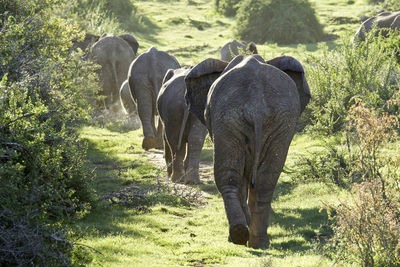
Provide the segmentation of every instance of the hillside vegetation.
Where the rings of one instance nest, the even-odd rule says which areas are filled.
[[[213,180],[212,157],[213,149],[211,140],[207,139],[201,157],[200,175],[203,183],[194,187],[168,182],[162,151],[156,150],[144,151],[141,146],[143,136],[139,121],[116,112],[105,112],[96,105],[98,85],[97,66],[81,60],[82,52],[70,52],[71,39],[82,37],[85,32],[100,35],[104,33],[131,33],[139,42],[139,55],[153,46],[174,55],[182,65],[193,65],[209,57],[219,58],[219,48],[232,39],[241,39],[238,31],[257,3],[277,5],[280,1],[138,0],[74,0],[70,1],[34,0],[6,0],[0,4],[0,165],[0,265],[99,266],[331,266],[400,266],[400,168],[398,135],[400,68],[397,58],[400,39],[395,33],[386,38],[369,35],[365,43],[353,46],[352,37],[362,20],[386,8],[396,9],[396,1],[340,0],[292,1],[307,6],[306,16],[316,15],[311,19],[317,33],[315,38],[303,35],[291,40],[255,39],[259,54],[268,59],[287,54],[298,59],[305,67],[313,98],[299,122],[299,131],[292,142],[284,170],[279,180],[272,203],[273,213],[268,231],[271,243],[268,249],[253,249],[228,242],[228,227],[222,199]],[[291,35],[288,30],[307,30],[307,24],[292,29],[293,19],[303,18],[298,14],[277,13],[275,18],[281,27],[270,27],[271,34]],[[263,19],[258,18],[252,26],[263,32]]]

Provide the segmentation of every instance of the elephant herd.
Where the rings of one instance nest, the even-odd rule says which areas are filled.
[[[301,63],[294,58],[287,56],[266,60],[257,54],[257,49],[254,43],[248,44],[234,40],[221,48],[221,60],[210,58],[206,59],[194,66],[182,67],[175,57],[153,47],[136,57],[138,43],[134,37],[126,34],[119,36],[108,34],[99,37],[87,34],[82,42],[73,44],[80,48],[89,47],[88,57],[101,65],[100,79],[107,109],[118,101],[129,114],[136,110],[142,124],[144,138],[142,144],[143,149],[163,148],[168,175],[173,182],[183,182],[187,184],[200,184],[199,169],[200,155],[207,132],[214,143],[214,175],[216,185],[222,196],[229,225],[229,241],[255,248],[268,246],[269,242],[267,231],[273,193],[285,162],[290,144],[296,130],[296,122],[312,97]],[[373,21],[378,25],[388,16],[393,19],[388,25],[392,26],[399,22],[399,12],[392,14],[381,14]],[[366,22],[359,32],[367,31],[370,22]]]

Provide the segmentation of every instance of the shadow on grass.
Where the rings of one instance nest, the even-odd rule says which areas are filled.
[[[296,186],[296,185],[290,182],[286,181],[279,181],[274,191],[274,201],[280,197],[283,196],[290,194],[292,191]]]
[[[281,250],[289,250],[293,252],[299,252],[311,249],[311,242],[316,239],[319,233],[321,226],[328,224],[328,216],[325,210],[320,212],[318,208],[313,208],[309,209],[282,209],[278,212],[274,210],[271,220],[271,224],[276,224],[285,230],[284,232],[289,232],[293,235],[301,235],[306,240],[290,240],[277,243],[272,243],[271,245],[274,249]],[[273,235],[271,239],[287,236],[285,235]]]

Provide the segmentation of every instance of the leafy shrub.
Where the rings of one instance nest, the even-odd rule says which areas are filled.
[[[400,200],[399,196],[400,186],[400,176],[398,172],[400,161],[398,156],[391,157],[384,149],[388,142],[397,138],[396,127],[398,120],[394,115],[380,114],[368,107],[358,99],[355,105],[351,107],[348,118],[349,122],[348,129],[359,148],[357,152],[358,157],[354,162],[354,170],[361,174],[363,183],[353,185],[351,201],[342,201],[338,207],[332,207],[336,214],[334,218],[336,222],[334,228],[333,247],[335,251],[335,257],[337,261],[353,262],[363,266],[400,266]],[[399,155],[397,150],[394,155]]]
[[[397,50],[388,48],[400,40],[400,36],[392,35],[387,38],[380,36],[374,38],[373,33],[368,33],[366,42],[361,42],[355,45],[347,39],[343,44],[333,51],[329,51],[326,46],[322,51],[322,56],[312,56],[308,59],[310,67],[307,70],[313,98],[308,107],[312,110],[310,119],[313,121],[313,130],[325,134],[330,134],[338,132],[344,129],[345,118],[347,117],[349,109],[354,103],[356,97],[362,99],[367,106],[375,108],[379,111],[384,111],[397,112],[397,109],[389,110],[386,101],[393,98],[397,98],[400,78],[399,73],[399,67],[396,62],[394,55]]]
[[[246,0],[241,4],[236,17],[236,34],[241,40],[252,41],[260,43],[269,42],[275,42],[280,44],[303,43],[315,42],[321,39],[323,35],[323,28],[316,17],[315,12],[308,0],[270,0],[266,1],[260,0]]]
[[[296,183],[300,183],[316,181],[335,184],[339,186],[346,187],[353,182],[357,180],[357,176],[351,176],[350,174],[352,170],[352,158],[350,154],[338,144],[326,144],[321,151],[311,153],[299,157],[294,164],[295,170],[289,170],[288,172],[292,179]]]
[[[93,68],[80,60],[79,55],[70,55],[70,36],[77,33],[66,22],[50,16],[52,9],[57,2],[52,0],[4,0],[0,5],[0,165],[0,265],[9,266],[24,266],[28,265],[51,266],[70,265],[76,249],[68,236],[65,223],[90,208],[93,196],[89,183],[91,175],[84,167],[86,144],[79,139],[77,129],[89,116],[88,96],[93,94],[97,87]]]
[[[235,16],[236,14],[240,4],[240,0],[215,0],[214,3],[215,3],[215,7],[217,12],[222,14],[226,16]]]
[[[146,32],[151,31],[157,28],[148,18],[137,13],[137,9],[132,0],[70,0],[72,1],[67,1],[57,9],[60,16],[64,17],[65,19],[72,20],[79,25],[85,31],[101,35],[105,33],[111,33],[120,34],[122,29],[129,32],[133,32],[137,31],[142,32]]]

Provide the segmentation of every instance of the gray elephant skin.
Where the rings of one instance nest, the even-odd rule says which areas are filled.
[[[270,245],[267,233],[273,193],[287,156],[288,149],[296,129],[296,122],[310,100],[311,96],[302,65],[295,59],[291,57],[280,57],[266,62],[258,55],[252,56],[238,56],[229,63],[214,59],[208,59],[195,66],[185,77],[187,91],[185,96],[190,110],[199,120],[205,124],[214,144],[214,176],[217,187],[222,196],[229,225],[229,240],[236,244],[240,244],[255,248],[260,248]]]
[[[386,37],[390,29],[391,30],[400,30],[400,11],[395,12],[385,12],[379,13],[376,17],[372,17],[364,21],[360,27],[357,31],[355,35],[355,40],[365,41],[365,34],[367,33],[376,27],[375,37],[376,35],[381,34]]]
[[[156,103],[158,94],[162,84],[163,79],[168,70],[180,68],[178,61],[172,56],[165,52],[160,51],[153,47],[139,56],[131,63],[128,75],[129,86],[131,90],[132,95],[136,102],[140,121],[142,125],[144,138],[141,146],[146,150],[153,148],[163,148],[162,125],[160,119],[156,130],[155,121],[157,115],[157,110]]]
[[[246,42],[242,42],[235,40],[234,40],[225,44],[220,50],[220,56],[221,60],[229,62],[230,61],[236,56],[242,53],[245,53],[258,54],[258,52],[255,43],[251,42],[248,45]]]
[[[129,80],[125,80],[121,86],[119,93],[120,101],[124,112],[130,116],[134,115],[136,112],[136,105],[135,101],[132,96],[128,81]]]
[[[164,127],[164,155],[168,169],[168,175],[174,183],[182,180],[186,184],[200,184],[199,169],[200,155],[207,132],[206,127],[194,115],[189,112],[185,99],[185,84],[184,77],[190,70],[190,68],[175,69],[177,70],[170,69],[166,74],[158,96],[157,103],[158,112]]]
[[[89,52],[90,58],[95,62],[101,66],[99,77],[105,99],[104,104],[105,108],[109,108],[114,104],[119,101],[119,93],[121,85],[126,79],[130,64],[135,59],[135,54],[130,45],[123,39],[112,34],[105,34],[97,42],[92,45]]]

